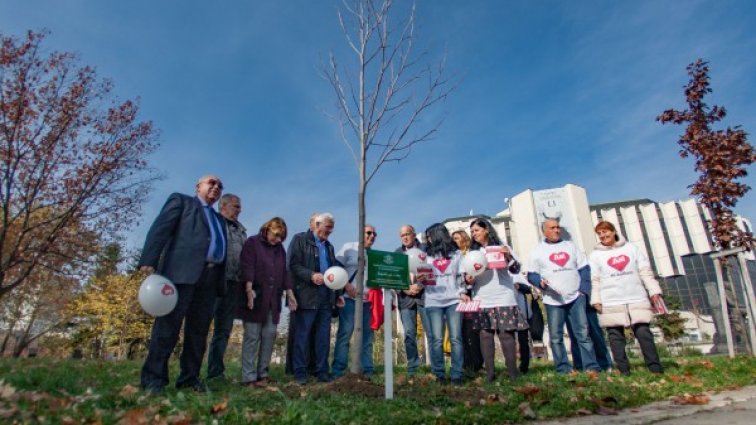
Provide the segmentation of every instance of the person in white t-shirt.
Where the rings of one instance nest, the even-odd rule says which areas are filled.
[[[516,362],[516,332],[528,329],[528,322],[518,304],[518,295],[510,272],[519,273],[520,265],[507,245],[502,243],[491,223],[484,219],[478,218],[473,221],[470,228],[473,239],[470,251],[479,250],[486,254],[486,247],[499,247],[508,263],[506,267],[499,269],[487,269],[475,278],[472,291],[474,300],[480,301],[481,308],[474,323],[474,328],[480,331],[480,346],[485,365],[488,382],[493,382],[495,378],[495,352],[494,335],[498,335],[509,377],[514,380],[519,374]]]
[[[347,242],[336,254],[336,258],[344,267],[350,280],[344,288],[345,306],[339,310],[339,321],[337,334],[334,346],[333,361],[331,367],[331,372],[334,378],[342,377],[347,369],[349,357],[350,343],[355,326],[355,298],[357,294],[355,278],[357,273],[359,248],[358,242]],[[371,303],[368,298],[368,289],[366,285],[367,277],[367,266],[364,274],[363,289],[362,332],[361,357],[361,366],[363,375],[370,378],[373,373],[373,331],[370,326],[371,314]],[[364,228],[364,247],[366,251],[371,248],[378,236],[374,226],[366,224]]]
[[[463,349],[461,335],[461,313],[455,309],[460,302],[469,302],[471,298],[466,294],[465,281],[472,279],[462,275],[461,264],[462,256],[453,241],[446,227],[439,222],[430,226],[425,232],[427,244],[426,252],[432,267],[435,285],[425,285],[425,307],[430,326],[428,332],[431,338],[431,369],[440,384],[447,382],[443,349],[444,328],[447,326],[452,347],[450,379],[453,384],[461,384],[463,380]]]
[[[652,307],[648,297],[656,304],[661,303],[661,288],[655,278],[648,259],[643,252],[620,236],[612,223],[602,221],[596,225],[595,230],[600,241],[590,256],[590,265],[592,272],[592,286],[591,303],[598,312],[601,326],[607,329],[611,351],[617,368],[624,374],[630,374],[629,362],[625,351],[626,341],[624,329],[630,327],[638,341],[647,367],[652,373],[664,373],[661,365],[649,324],[653,316]]]
[[[545,239],[530,252],[527,278],[529,282],[543,289],[543,301],[546,308],[550,343],[557,373],[570,373],[573,369],[569,362],[563,338],[565,322],[569,321],[577,341],[584,370],[591,371],[601,371],[596,359],[592,341],[589,335],[587,318],[585,308],[588,301],[585,295],[579,291],[581,279],[590,280],[590,270],[586,258],[571,241],[561,240],[561,228],[558,220],[549,218],[544,221],[542,228]]]

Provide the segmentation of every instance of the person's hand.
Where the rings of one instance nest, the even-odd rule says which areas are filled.
[[[425,273],[421,273],[419,274],[415,274],[415,280],[418,282],[422,283],[426,281],[427,280],[427,276]]]
[[[501,246],[501,252],[508,261],[510,260],[512,256],[511,252],[507,246]]]
[[[351,298],[355,299],[357,295],[357,291],[355,286],[351,283],[347,283],[345,286],[345,291]]]
[[[662,298],[660,294],[656,294],[652,296],[651,295],[651,300],[653,304],[658,304]]]
[[[602,304],[593,304],[592,306],[600,315],[602,312]]]
[[[339,296],[336,301],[336,307],[341,308],[343,308],[345,305],[345,300],[343,296]]]
[[[468,285],[472,285],[474,283],[475,279],[475,277],[471,275],[465,275],[465,281]]]
[[[251,282],[247,282],[246,287],[247,302],[247,306],[251,311],[254,307],[254,301],[256,297],[256,294],[252,286]]]
[[[313,273],[311,279],[313,284],[314,283],[316,285],[320,285],[324,284],[324,280],[323,275],[322,273]]]
[[[549,285],[548,279],[542,278],[540,284],[541,288],[546,289]]]
[[[410,291],[412,291],[412,295],[416,295],[420,294],[423,291],[424,287],[418,284],[414,284],[410,286]]]
[[[296,299],[293,295],[288,295],[287,300],[288,298],[288,307],[290,311],[296,311],[298,306]]]
[[[465,294],[461,294],[460,297],[461,302],[463,303],[467,303],[471,302],[471,299],[469,295]]]
[[[148,275],[154,274],[155,270],[152,266],[148,266],[147,265],[140,267],[140,271]]]

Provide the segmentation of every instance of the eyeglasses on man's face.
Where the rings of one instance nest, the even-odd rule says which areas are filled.
[[[365,233],[368,237],[369,236],[377,237],[377,232],[371,231],[365,231]]]

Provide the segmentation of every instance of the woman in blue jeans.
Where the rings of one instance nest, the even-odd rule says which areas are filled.
[[[434,282],[425,282],[425,308],[430,324],[429,333],[431,337],[431,369],[439,383],[447,383],[443,346],[444,326],[448,328],[452,348],[451,357],[451,373],[450,377],[453,384],[461,384],[463,379],[463,348],[461,334],[461,313],[455,310],[460,301],[469,302],[469,298],[466,294],[465,281],[461,271],[461,261],[462,257],[445,226],[437,222],[425,230],[427,244],[426,251],[429,261],[432,265]]]

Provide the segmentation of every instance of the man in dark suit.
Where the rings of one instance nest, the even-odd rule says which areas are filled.
[[[139,265],[144,273],[158,273],[173,281],[178,291],[178,301],[174,310],[166,316],[156,318],[152,330],[148,354],[141,372],[141,387],[150,393],[159,394],[169,382],[168,363],[170,356],[176,345],[183,322],[184,324],[184,343],[180,361],[180,374],[176,382],[176,388],[190,388],[196,391],[205,391],[205,385],[198,379],[204,354],[216,296],[225,293],[224,269],[226,254],[226,235],[224,219],[211,207],[221,196],[223,185],[217,176],[203,176],[197,183],[195,197],[177,193],[171,194],[148,232]]]

